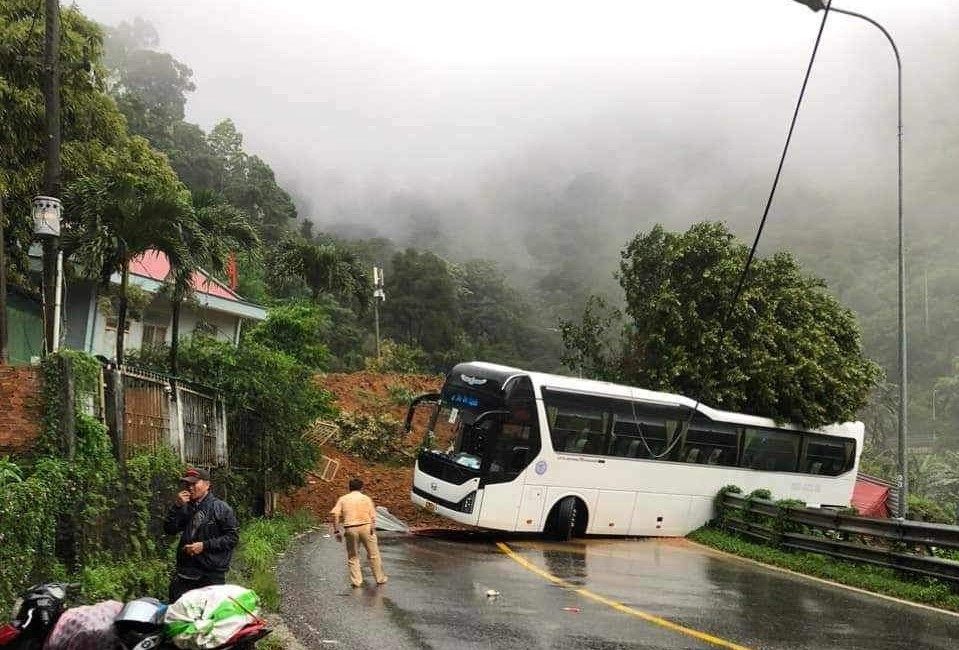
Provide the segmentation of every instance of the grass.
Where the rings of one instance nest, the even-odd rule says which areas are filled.
[[[235,555],[234,567],[227,581],[246,585],[259,596],[262,606],[269,611],[277,611],[280,603],[279,587],[275,575],[275,565],[281,553],[287,549],[297,534],[315,526],[316,520],[310,513],[300,512],[291,515],[280,515],[269,518],[259,518],[241,526],[240,542]]]
[[[733,534],[707,526],[692,532],[688,537],[694,541],[723,551],[760,562],[872,592],[953,611],[959,611],[959,595],[949,585],[931,578],[920,578],[906,579],[893,569],[836,560],[828,556],[801,552],[789,552],[749,542]]]

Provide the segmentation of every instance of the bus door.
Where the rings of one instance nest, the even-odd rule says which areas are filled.
[[[483,477],[481,484],[484,494],[480,525],[510,530],[515,529],[525,494],[524,488],[529,469],[541,451],[541,442],[531,384],[527,377],[519,377],[506,388],[506,409],[496,417],[496,425],[492,427],[484,456]]]

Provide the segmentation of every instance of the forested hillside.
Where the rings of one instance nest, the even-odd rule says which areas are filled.
[[[562,144],[543,144],[535,156],[522,155],[490,165],[470,188],[452,184],[442,192],[396,191],[337,202],[334,184],[319,172],[311,185],[276,175],[265,155],[249,150],[243,134],[258,125],[233,123],[226,105],[221,120],[208,129],[188,121],[186,107],[197,85],[191,65],[163,49],[162,34],[141,19],[99,27],[75,7],[64,10],[64,59],[90,63],[65,75],[65,194],[75,202],[67,214],[90,219],[117,203],[95,203],[114,192],[163,199],[187,249],[169,241],[170,253],[183,253],[182,273],[198,265],[224,278],[230,257],[237,257],[240,295],[271,308],[270,321],[258,333],[318,371],[442,372],[458,360],[475,358],[539,369],[654,382],[648,366],[610,374],[583,363],[583,335],[590,325],[595,347],[628,340],[643,348],[620,347],[621,361],[648,353],[643,306],[630,294],[643,274],[629,276],[636,243],[656,232],[695,233],[694,224],[718,223],[740,243],[751,241],[761,208],[752,197],[763,196],[769,174],[758,161],[742,161],[738,182],[728,182],[729,161],[717,143],[691,137],[681,141],[664,116],[653,123],[655,136],[614,115],[592,147],[577,150],[575,132]],[[744,400],[714,387],[717,380],[690,367],[671,378],[656,374],[658,387],[697,391],[736,407],[817,423],[821,417],[861,417],[868,423],[873,467],[886,472],[891,466],[881,450],[895,442],[896,269],[894,195],[828,178],[817,184],[788,177],[759,250],[771,268],[779,263],[803,296],[827,296],[831,341],[847,337],[834,351],[851,365],[823,361],[815,370],[817,387],[777,411],[775,396]],[[915,446],[959,449],[959,382],[954,365],[959,348],[959,320],[952,299],[959,275],[951,250],[959,234],[951,216],[953,187],[939,187],[932,179],[949,175],[951,147],[922,138],[929,150],[908,187],[908,310],[911,429]],[[3,0],[3,97],[13,100],[4,124],[39,125],[38,73],[24,54],[39,56],[42,40],[27,0]],[[42,151],[40,136],[9,131],[12,154],[0,163],[12,236],[7,243],[12,278],[26,286],[24,246]],[[94,273],[121,269],[133,250],[104,252],[114,239],[79,240],[75,248]],[[136,354],[137,361],[176,369],[177,350],[155,349]],[[372,266],[384,268],[386,301],[373,304]],[[604,296],[613,319],[598,327],[595,296]],[[696,317],[722,314],[724,293]],[[699,359],[731,350],[708,340]],[[768,306],[780,323],[799,312]],[[835,411],[806,408],[813,402],[828,403],[836,394]],[[819,312],[812,308],[803,327],[815,330]],[[174,297],[187,301],[188,291],[173,283]],[[381,355],[376,355],[375,318],[379,320]],[[606,163],[626,149],[622,164]],[[772,356],[770,363],[786,364],[786,356]],[[734,206],[719,215],[713,205]],[[726,272],[723,287],[736,276]]]

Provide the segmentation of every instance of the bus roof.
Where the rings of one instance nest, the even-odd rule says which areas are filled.
[[[477,361],[457,365],[453,370],[459,372],[470,370],[478,370],[495,375],[504,383],[510,376],[527,375],[538,389],[547,388],[599,395],[607,397],[654,402],[692,408],[714,421],[752,426],[816,432],[854,437],[861,442],[864,435],[864,424],[860,422],[851,422],[828,425],[824,427],[812,429],[790,424],[778,424],[771,418],[721,410],[713,408],[682,395],[653,391],[609,382],[545,373],[527,371],[513,367]]]

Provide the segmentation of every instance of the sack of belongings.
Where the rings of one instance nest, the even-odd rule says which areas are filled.
[[[207,650],[228,643],[233,636],[249,625],[261,621],[258,615],[259,597],[252,591],[240,585],[214,585],[188,591],[168,607],[165,614],[165,635],[179,648],[194,650]]]

